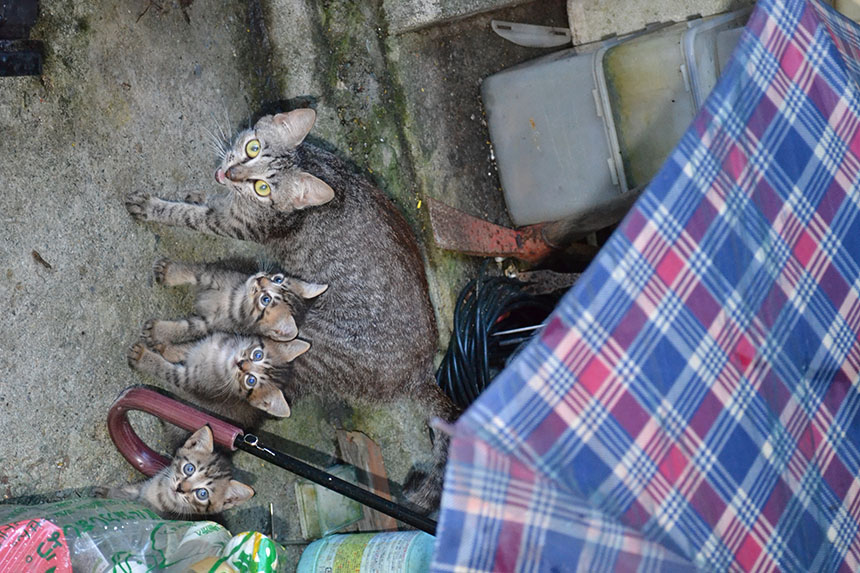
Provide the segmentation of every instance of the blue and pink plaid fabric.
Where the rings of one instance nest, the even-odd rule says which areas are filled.
[[[821,4],[797,0],[762,0],[755,8],[728,70],[673,154],[592,265],[563,300],[543,332],[459,420],[452,444],[433,568],[437,571],[860,571],[860,167],[860,36],[857,26]]]

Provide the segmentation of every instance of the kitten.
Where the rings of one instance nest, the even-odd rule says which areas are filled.
[[[212,432],[209,426],[205,426],[192,434],[177,451],[171,463],[152,478],[139,483],[109,488],[96,488],[95,496],[138,501],[147,505],[164,518],[183,518],[191,516],[216,514],[240,504],[251,498],[255,493],[252,488],[231,478],[231,468],[229,462],[221,455],[215,452]]]
[[[194,397],[201,406],[238,423],[244,429],[254,428],[261,422],[264,413],[277,417],[289,417],[290,408],[276,381],[283,367],[310,348],[310,343],[297,339],[281,344],[261,337],[251,337],[215,332],[200,340],[182,344],[163,343],[152,349],[140,341],[131,346],[127,354],[129,367],[161,378],[185,393]]]
[[[312,306],[301,325],[302,335],[314,343],[314,351],[291,364],[293,390],[304,389],[326,395],[385,402],[401,397],[416,397],[429,418],[436,416],[452,422],[458,411],[435,384],[432,365],[437,343],[435,319],[429,298],[423,263],[418,244],[403,216],[385,195],[333,153],[303,141],[315,122],[314,110],[302,109],[259,119],[253,128],[240,133],[225,153],[215,175],[216,182],[227,187],[228,193],[202,204],[169,201],[138,192],[126,196],[126,209],[138,220],[191,228],[212,234],[255,241],[266,245],[270,258],[287,268],[313,273],[314,280],[330,285],[325,297]],[[438,502],[446,439],[442,438],[436,452],[433,474],[414,498],[429,508]]]
[[[295,317],[303,315],[307,302],[325,292],[327,285],[309,283],[278,272],[267,273],[229,267],[230,263],[215,265],[188,264],[161,258],[152,266],[156,282],[168,286],[191,285],[196,286],[195,315],[179,321],[149,320],[144,327],[144,337],[150,346],[161,343],[190,341],[217,331],[231,331],[262,336],[281,342],[290,341],[298,335]],[[233,261],[232,266],[236,267],[241,264]]]

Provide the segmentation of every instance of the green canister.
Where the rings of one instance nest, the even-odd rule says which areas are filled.
[[[297,568],[298,573],[416,573],[428,571],[432,560],[435,537],[419,530],[396,532],[341,534],[330,535],[311,543],[303,552]]]

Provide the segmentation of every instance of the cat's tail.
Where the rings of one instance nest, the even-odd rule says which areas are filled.
[[[430,467],[425,470],[413,468],[406,477],[403,490],[406,497],[409,501],[428,513],[435,511],[439,506],[441,498],[450,437],[446,432],[432,429],[433,434],[432,459]],[[436,383],[434,378],[428,382],[423,384],[416,391],[418,401],[428,414],[428,423],[435,418],[449,423],[455,421],[461,412]]]

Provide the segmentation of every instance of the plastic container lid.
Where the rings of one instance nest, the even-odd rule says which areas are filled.
[[[680,45],[688,27],[687,23],[678,23],[630,40],[604,51],[602,61],[603,80],[601,84],[605,107],[610,110],[620,157],[619,171],[623,171],[625,186],[629,188],[647,184],[661,166],[688,126],[695,114],[693,103],[689,96],[682,72],[684,61]]]
[[[587,213],[628,190],[647,184],[675,147],[727,63],[750,9],[654,28],[619,39],[613,39],[584,48],[569,49],[510,68],[484,79],[482,93],[490,134],[498,164],[501,186],[511,219],[518,226],[573,217]]]
[[[728,63],[732,53],[740,38],[743,29],[752,9],[745,9],[695,22],[685,34],[683,42],[684,53],[694,105],[696,109],[700,109]]]
[[[609,138],[615,151],[616,167],[623,190],[647,184],[660,168],[676,145],[717,81],[733,50],[750,10],[744,9],[732,13],[664,26],[648,33],[627,39],[616,46],[608,46],[598,52],[597,83],[608,120]]]
[[[581,213],[621,192],[606,132],[601,106],[597,103],[593,74],[595,52],[585,53],[570,49],[505,70],[485,79],[482,85],[482,94],[490,135],[497,160],[501,185],[511,219],[518,226],[556,220]]]

